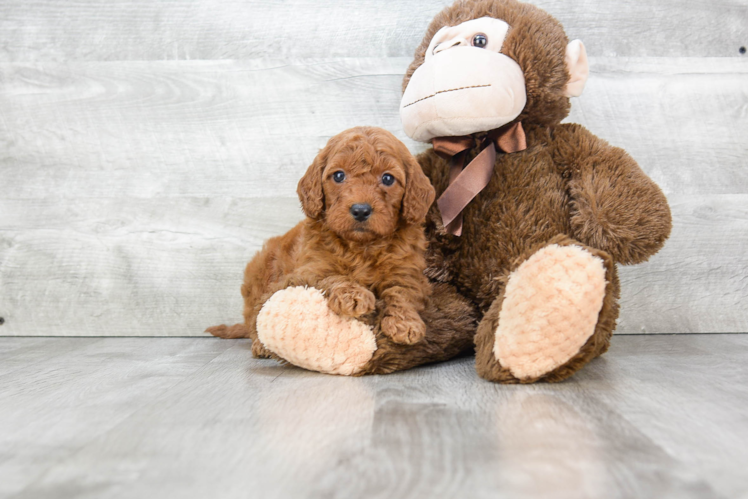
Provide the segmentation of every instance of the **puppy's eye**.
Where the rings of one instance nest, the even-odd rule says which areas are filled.
[[[382,176],[382,183],[386,186],[391,186],[395,181],[395,177],[390,174],[387,173]]]
[[[336,171],[333,175],[332,177],[335,183],[342,183],[345,179],[346,177],[344,172],[342,171]]]
[[[482,33],[479,33],[474,36],[472,40],[472,44],[474,47],[481,48],[486,48],[488,41],[488,39],[486,35]]]

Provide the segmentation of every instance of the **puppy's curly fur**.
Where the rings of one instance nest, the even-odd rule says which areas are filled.
[[[263,304],[276,291],[292,286],[311,286],[325,292],[330,309],[339,315],[363,319],[380,309],[380,330],[395,343],[414,344],[423,339],[426,328],[420,316],[429,298],[431,287],[424,274],[426,242],[422,225],[435,196],[434,189],[405,145],[385,130],[372,127],[356,127],[334,136],[320,152],[299,183],[297,190],[306,219],[284,235],[270,239],[247,265],[241,290],[244,298],[245,328],[220,326],[207,329],[214,335],[226,338],[251,337],[254,357],[270,357],[271,353],[264,348],[257,336],[256,319]],[[371,213],[365,220],[358,220],[353,205],[369,205]]]

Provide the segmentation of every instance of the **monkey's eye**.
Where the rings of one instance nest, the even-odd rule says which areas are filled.
[[[382,183],[386,186],[390,186],[395,183],[395,179],[393,175],[386,173],[382,175]]]
[[[487,47],[488,39],[486,35],[482,33],[478,33],[473,37],[472,41],[472,45],[475,47],[479,48],[483,48]]]
[[[346,177],[344,172],[342,171],[337,171],[335,172],[334,172],[332,177],[333,177],[334,182],[338,183],[342,183],[345,179]]]

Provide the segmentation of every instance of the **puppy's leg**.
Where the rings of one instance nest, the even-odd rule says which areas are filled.
[[[289,272],[293,266],[293,262],[286,248],[298,239],[299,225],[281,237],[271,238],[246,266],[244,274],[244,281],[241,287],[241,293],[244,299],[244,311],[246,336],[252,339],[252,355],[257,358],[272,358],[272,353],[266,349],[257,334],[257,316],[266,300],[276,291],[287,286],[292,276]]]
[[[319,283],[318,288],[322,289],[326,294],[329,308],[335,313],[341,316],[348,317],[357,318],[375,311],[376,299],[373,293],[362,286],[342,278],[328,278],[323,280]]]
[[[381,295],[385,304],[380,325],[381,331],[396,343],[411,345],[420,342],[426,335],[426,326],[419,313],[423,308],[423,298],[412,290],[401,286],[393,286],[383,291]]]
[[[425,336],[426,330],[426,326],[418,313],[414,308],[398,307],[386,309],[386,313],[381,322],[381,331],[396,343],[410,345],[420,342]]]
[[[256,326],[257,317],[269,287],[268,284],[269,279],[267,265],[268,259],[264,252],[257,254],[254,259],[247,264],[244,275],[244,282],[241,287],[241,292],[244,299],[244,305],[243,314],[245,321],[244,325],[247,337],[251,338],[252,342],[252,355],[256,358],[270,358],[271,354],[264,346],[258,337]]]

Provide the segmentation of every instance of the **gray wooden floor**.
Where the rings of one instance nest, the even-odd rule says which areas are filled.
[[[249,342],[202,338],[0,338],[0,497],[258,497],[482,497],[486,496],[623,497],[739,497],[748,495],[748,353],[748,335],[616,336],[611,351],[565,384],[500,387],[476,377],[470,357],[387,376],[348,378],[321,375],[250,358]]]

